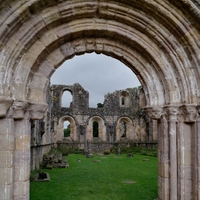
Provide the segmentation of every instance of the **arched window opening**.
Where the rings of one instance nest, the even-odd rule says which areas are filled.
[[[121,124],[121,136],[122,138],[126,138],[126,135],[127,125],[125,121],[124,120]]]
[[[70,137],[70,122],[69,121],[65,121],[64,124],[64,137]]]
[[[123,106],[129,106],[130,104],[130,100],[129,93],[126,91],[122,91],[120,95],[120,105]]]
[[[68,91],[64,91],[63,95],[62,96],[62,105],[60,106],[65,107],[70,107],[70,105],[72,101],[72,94]]]
[[[93,124],[93,137],[97,138],[99,135],[99,123],[96,121],[94,121]]]
[[[125,98],[123,96],[121,99],[121,105],[125,105]]]

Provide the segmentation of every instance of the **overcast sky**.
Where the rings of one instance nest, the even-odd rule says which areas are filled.
[[[93,53],[91,54],[85,54],[80,56],[76,56],[62,64],[51,77],[51,84],[59,84],[72,85],[75,83],[79,83],[83,88],[89,92],[89,103],[90,107],[96,108],[98,103],[104,103],[104,95],[111,91],[111,93],[117,90],[136,87],[141,85],[134,73],[127,67],[119,61],[111,57],[102,54],[98,55],[98,54]],[[67,106],[71,100],[67,96],[68,92],[64,97],[65,105]]]

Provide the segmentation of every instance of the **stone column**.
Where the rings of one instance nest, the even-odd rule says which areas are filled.
[[[200,198],[200,117],[198,117],[197,121],[194,128],[195,136],[193,138],[194,150],[192,151],[193,159],[192,167],[193,169],[193,182],[192,186],[194,193],[194,200],[199,200]],[[200,106],[198,106],[198,112],[200,116]]]
[[[187,105],[175,106],[165,106],[162,108],[154,107],[146,107],[147,112],[151,118],[158,120],[158,160],[159,164],[158,181],[159,190],[158,192],[159,200],[186,200],[190,199],[199,200],[200,198],[200,119],[198,111],[199,107],[200,106],[188,104]]]
[[[152,134],[153,140],[152,138],[153,142],[157,141],[158,137],[158,126],[157,128],[158,125],[157,120],[152,120],[152,127],[153,133]]]
[[[43,116],[47,107],[46,104],[35,104],[29,103],[25,101],[17,101],[19,102],[14,102],[13,107],[14,130],[15,145],[14,154],[14,182],[13,199],[18,200],[25,200],[29,199],[29,190],[30,166],[30,141],[31,131],[30,118],[35,119],[41,119]]]
[[[163,108],[161,107],[146,107],[145,109],[150,118],[152,118],[154,122],[157,121],[157,128],[158,130],[156,131],[158,135],[157,134],[158,144],[158,194],[159,200],[169,200],[169,188],[170,182],[169,184],[170,179],[169,168],[169,141],[168,126],[168,122],[166,116],[163,111]]]
[[[31,133],[30,118],[28,109],[28,102],[22,101],[20,102],[14,102],[13,107],[14,129],[15,144],[14,159],[14,190],[13,194],[15,200],[25,200],[29,199],[29,188],[30,166],[30,131]]]
[[[14,125],[12,117],[11,118],[8,112],[8,111],[12,103],[12,100],[6,99],[2,99],[4,100],[0,100],[0,199],[3,200],[9,200],[13,199],[13,164],[14,144],[14,137],[13,133],[14,129]]]
[[[169,170],[170,174],[169,191],[169,199],[177,200],[177,116],[179,111],[177,106],[167,106],[165,107],[164,107],[168,120],[168,124],[169,150],[169,163],[170,161]]]
[[[14,142],[13,127],[14,127],[13,123],[13,119],[8,117],[9,118],[1,118],[0,121],[0,199],[3,200],[8,200],[12,199],[13,187],[13,160]]]

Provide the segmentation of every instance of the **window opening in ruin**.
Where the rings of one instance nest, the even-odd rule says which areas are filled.
[[[70,107],[70,105],[72,101],[72,94],[68,91],[64,91],[62,97],[62,101],[61,106],[64,107]]]
[[[126,91],[122,91],[120,95],[120,105],[123,106],[130,106],[130,97],[128,92]]]
[[[121,137],[123,138],[127,137],[126,136],[127,125],[125,121],[123,121],[121,125]]]
[[[123,96],[121,99],[121,105],[125,105],[125,98]]]
[[[99,135],[99,123],[96,121],[94,121],[93,124],[93,137],[98,137]]]
[[[64,124],[64,137],[70,137],[70,131],[71,133],[70,128],[70,122],[69,121],[65,121]]]

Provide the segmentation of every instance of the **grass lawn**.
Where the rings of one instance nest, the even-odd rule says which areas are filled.
[[[69,168],[60,169],[42,170],[50,174],[51,182],[31,182],[30,189],[31,192],[30,197],[31,200],[72,200],[70,199],[79,200],[152,200],[156,198],[158,189],[157,184],[157,158],[138,154],[134,154],[134,158],[127,158],[125,154],[118,156],[115,155],[101,156],[94,155],[94,158],[87,158],[83,155],[73,154],[68,155]],[[99,160],[102,162],[93,162],[93,160]],[[151,159],[148,161],[141,161],[144,159]],[[133,183],[126,182],[131,180],[135,182]],[[81,160],[81,162],[77,162],[77,158]]]

